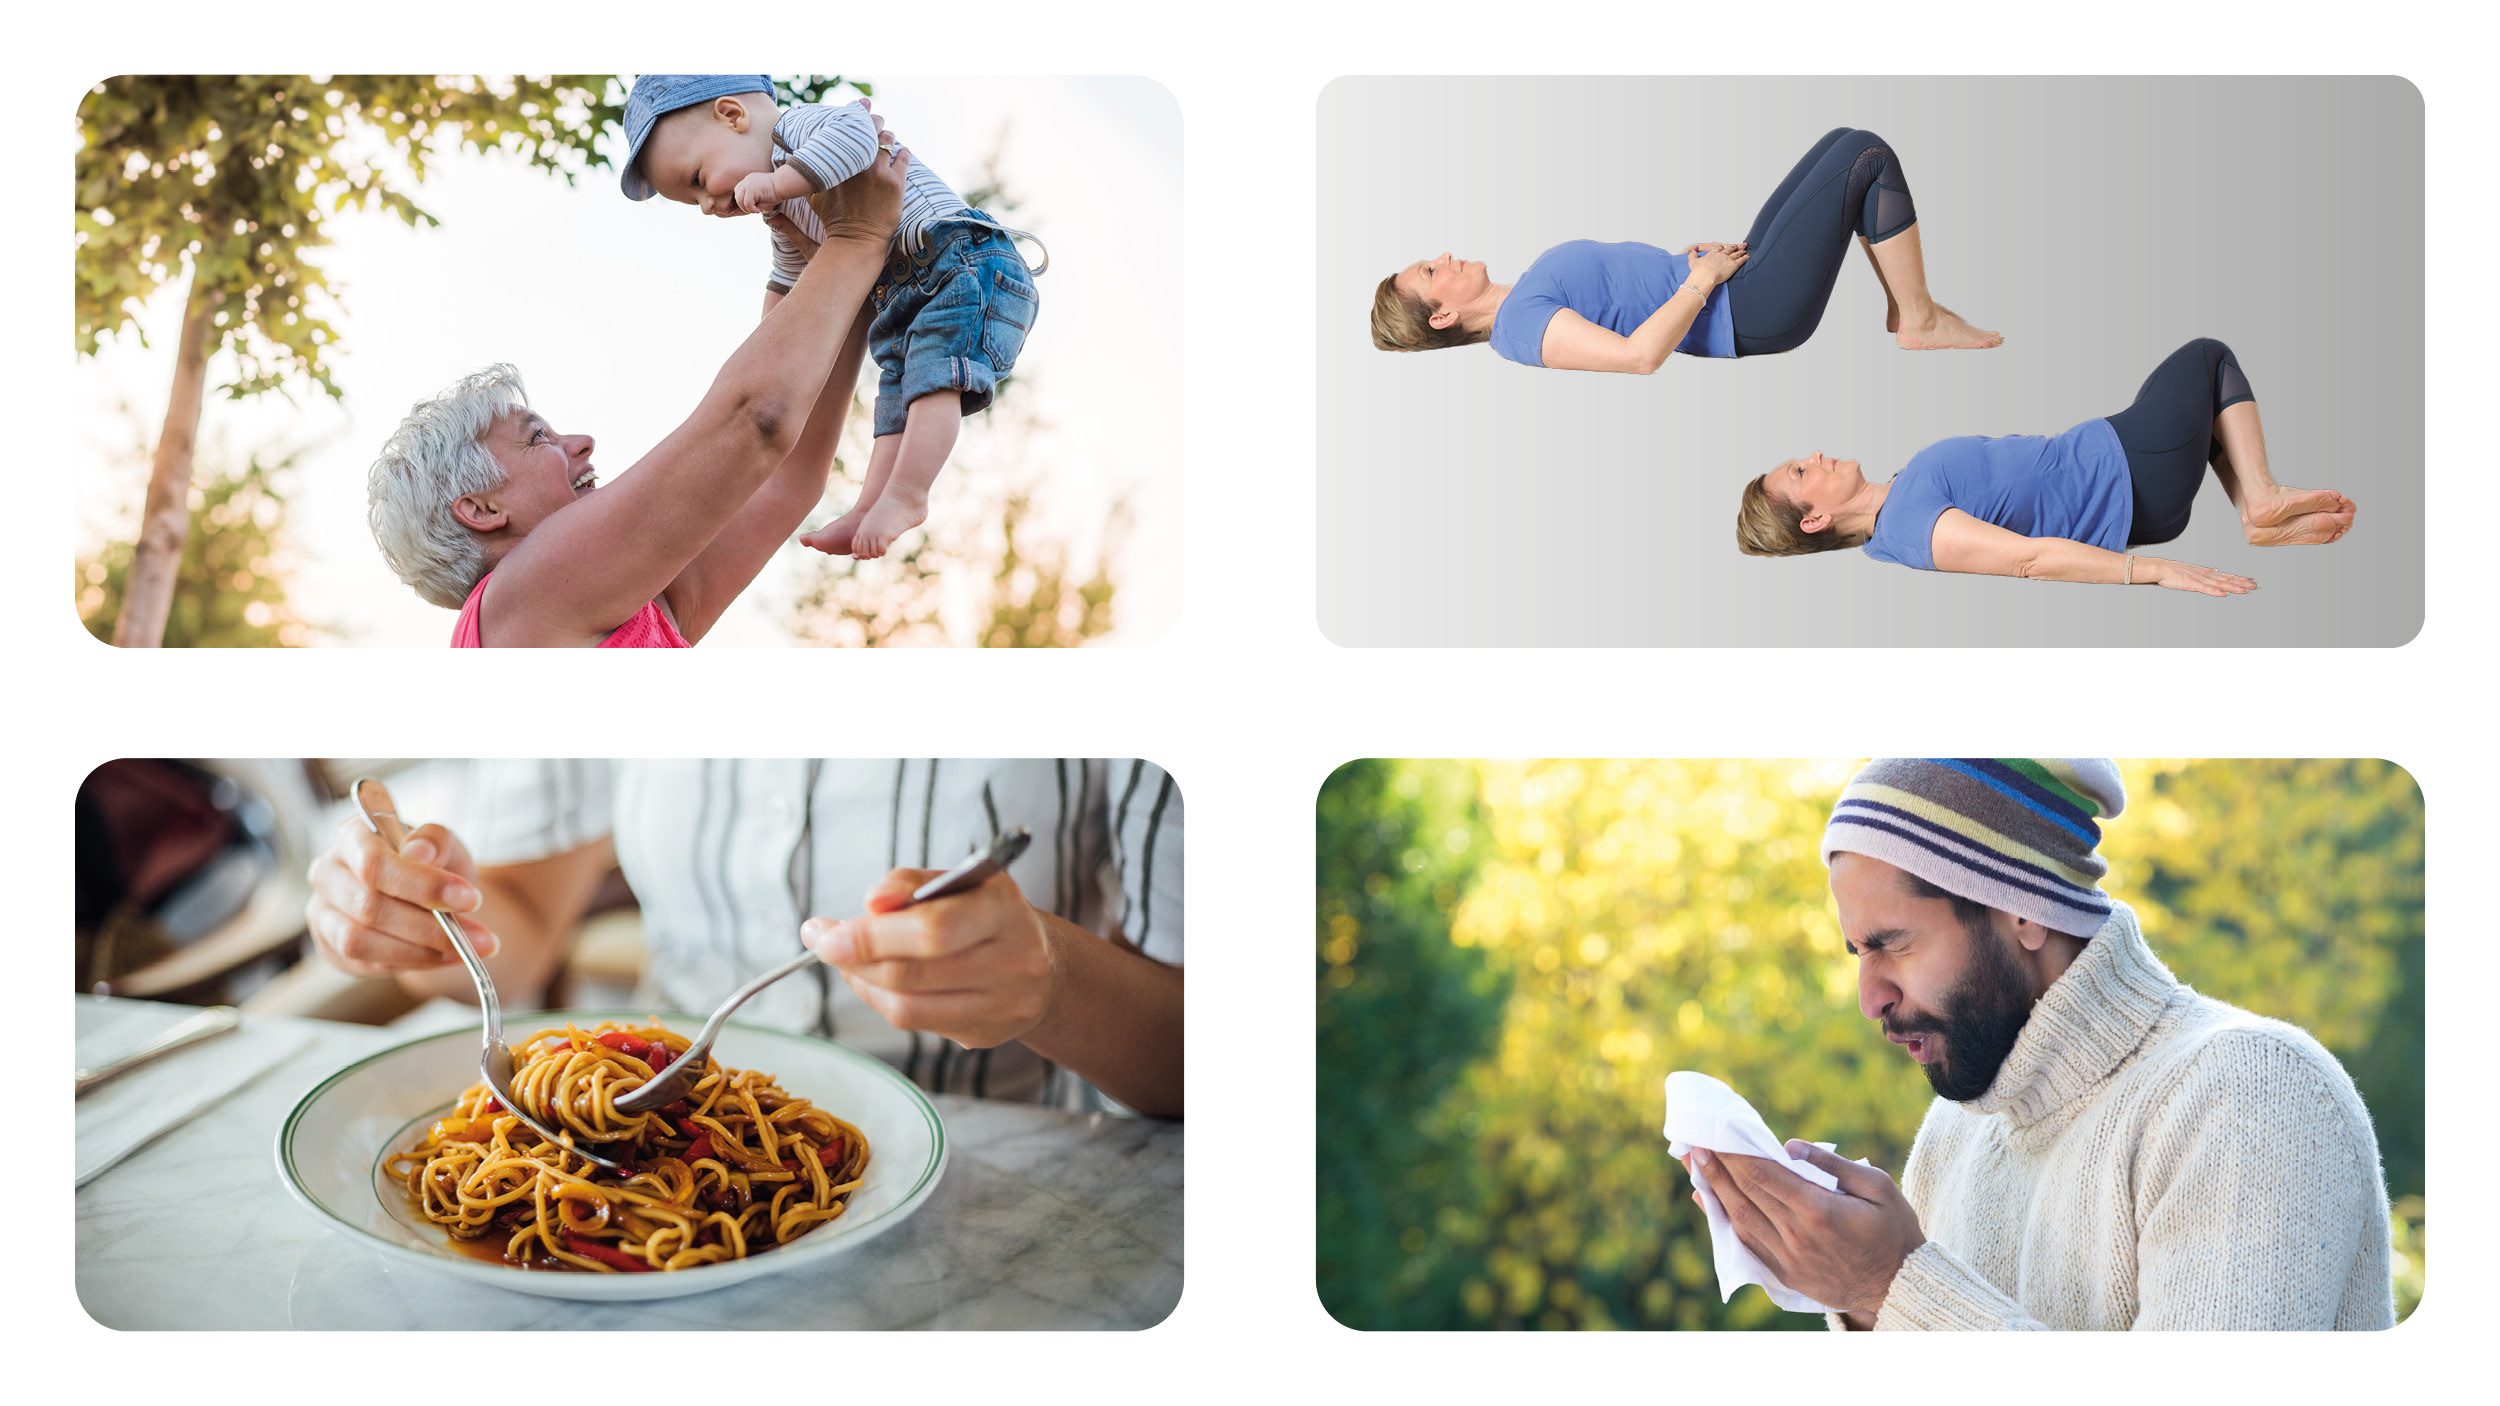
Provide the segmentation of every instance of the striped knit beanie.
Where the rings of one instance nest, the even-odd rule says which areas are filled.
[[[1843,850],[1884,861],[1958,896],[2034,921],[2054,931],[2089,939],[2112,913],[2112,900],[2097,886],[2108,865],[2095,851],[2101,835],[2095,818],[2115,817],[2124,807],[2124,787],[2114,763],[2106,759],[1874,759],[1853,776],[1834,808],[1821,845],[1824,862]]]

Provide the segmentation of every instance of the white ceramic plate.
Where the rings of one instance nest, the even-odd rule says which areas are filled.
[[[821,1269],[827,1260],[902,1222],[934,1191],[946,1163],[946,1135],[935,1109],[916,1087],[874,1057],[813,1037],[733,1023],[725,1027],[712,1052],[720,1064],[770,1073],[788,1094],[806,1099],[862,1129],[872,1150],[867,1175],[842,1216],[786,1245],[749,1258],[669,1273],[619,1274],[530,1271],[474,1256],[454,1246],[447,1232],[423,1218],[381,1164],[478,1079],[479,1033],[468,1028],[415,1040],[369,1056],[327,1077],[300,1100],[281,1127],[275,1148],[279,1173],[293,1196],[330,1224],[379,1247],[390,1257],[411,1259],[460,1277],[529,1294],[590,1301],[626,1301],[673,1297],[737,1283],[756,1275]],[[511,1037],[571,1021],[586,1028],[602,1021],[657,1023],[684,1034],[700,1029],[704,1017],[631,1010],[532,1012],[506,1022]]]

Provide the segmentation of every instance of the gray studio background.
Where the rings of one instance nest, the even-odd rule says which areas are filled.
[[[2424,603],[2424,104],[2403,79],[1582,79],[1348,78],[1322,92],[1318,128],[1318,606],[1321,629],[1339,645],[2402,645],[2418,631]],[[1733,543],[1741,483],[1780,460],[1821,449],[1886,480],[1920,447],[1953,434],[2050,434],[2124,408],[2160,358],[2197,335],[2228,341],[2254,385],[2277,480],[2345,491],[2360,512],[2340,544],[2252,549],[2210,473],[2186,534],[2149,552],[2253,576],[2261,589],[2239,598],[1914,571],[1846,551],[1785,560],[1743,557]],[[1522,368],[1480,346],[1408,355],[1373,350],[1366,319],[1377,280],[1410,261],[1451,251],[1512,282],[1543,249],[1574,237],[1682,246],[1743,237],[1770,190],[1816,138],[1839,125],[1872,129],[1897,151],[1917,202],[1930,286],[1939,301],[2007,339],[1998,351],[1903,353],[1882,329],[1884,298],[1861,250],[1852,249],[1814,339],[1788,354],[1717,362],[1676,357],[1652,377]]]

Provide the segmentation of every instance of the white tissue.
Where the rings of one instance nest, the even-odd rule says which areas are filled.
[[[1835,1177],[1807,1161],[1790,1156],[1753,1107],[1720,1079],[1696,1072],[1678,1070],[1665,1079],[1665,1135],[1670,1141],[1670,1155],[1680,1158],[1696,1147],[1716,1153],[1756,1156],[1782,1163],[1821,1188],[1838,1189]],[[1785,1286],[1741,1243],[1716,1195],[1706,1182],[1695,1178],[1710,1229],[1723,1303],[1746,1283],[1760,1284],[1774,1303],[1786,1310],[1819,1313],[1827,1307]],[[1832,1143],[1816,1143],[1824,1151],[1834,1151]]]

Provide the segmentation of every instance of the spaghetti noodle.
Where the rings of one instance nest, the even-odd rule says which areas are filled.
[[[646,1114],[621,1114],[615,1102],[682,1055],[690,1040],[660,1027],[607,1023],[587,1032],[571,1024],[521,1040],[511,1089],[533,1115],[625,1168],[612,1172],[543,1137],[505,1109],[485,1084],[472,1086],[413,1146],[387,1162],[424,1215],[464,1242],[504,1235],[504,1261],[527,1268],[604,1272],[673,1271],[744,1257],[783,1245],[842,1215],[867,1170],[869,1150],[860,1129],[781,1090],[767,1074],[730,1069],[708,1059],[682,1100]]]

